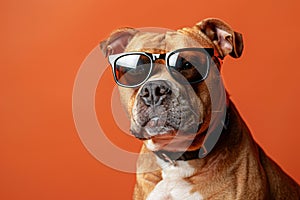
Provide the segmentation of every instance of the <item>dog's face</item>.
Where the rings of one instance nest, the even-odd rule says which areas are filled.
[[[143,77],[143,68],[137,74],[141,76],[123,76],[123,79],[136,79],[134,80],[121,80],[127,83],[135,81],[141,77],[140,84],[135,87],[129,87],[119,86],[119,89],[121,101],[127,112],[131,122],[131,133],[136,137],[144,141],[149,150],[153,151],[162,149],[172,151],[179,151],[192,150],[200,148],[211,119],[211,98],[222,99],[219,92],[212,92],[211,88],[218,88],[222,82],[219,74],[220,64],[222,59],[229,54],[233,57],[240,57],[243,47],[241,35],[233,31],[228,25],[221,21],[213,19],[207,19],[190,28],[185,28],[177,31],[161,33],[145,32],[127,28],[118,30],[111,34],[109,39],[101,43],[102,50],[106,56],[117,54],[124,52],[144,52],[157,55],[152,61],[151,73],[147,77]],[[192,65],[207,66],[209,70],[203,81],[190,81],[199,79],[199,69]],[[170,63],[173,58],[168,52],[177,52],[176,57],[182,56],[181,62],[176,61],[176,65],[170,69]],[[123,57],[123,62],[130,62]],[[118,75],[125,73],[119,70]],[[211,55],[205,50],[211,50]],[[161,56],[155,54],[161,54]]]

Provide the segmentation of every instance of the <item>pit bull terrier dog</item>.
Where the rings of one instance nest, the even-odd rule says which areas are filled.
[[[183,28],[179,30],[161,33],[144,32],[131,28],[122,28],[113,32],[107,40],[101,42],[100,46],[105,56],[107,56],[112,67],[115,80],[119,86],[120,97],[123,104],[131,121],[131,132],[136,138],[145,141],[140,154],[148,154],[147,159],[140,157],[136,168],[144,173],[137,173],[137,181],[134,192],[133,199],[161,200],[206,199],[296,199],[300,199],[300,186],[284,172],[275,162],[270,159],[253,139],[249,130],[230,99],[227,93],[219,92],[222,85],[222,81],[219,71],[225,57],[229,55],[234,58],[239,58],[243,50],[242,34],[236,32],[226,23],[218,19],[209,18],[202,21],[191,27]],[[208,129],[214,129],[221,126],[220,136],[214,137],[217,141],[210,150],[206,148],[206,140],[210,133]],[[213,107],[224,111],[223,121],[219,118],[213,118]]]

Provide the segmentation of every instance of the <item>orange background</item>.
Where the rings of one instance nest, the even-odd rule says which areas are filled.
[[[1,24],[0,39],[1,50],[0,55],[1,68],[0,91],[0,199],[118,199],[131,199],[135,179],[134,174],[122,173],[108,168],[92,157],[81,143],[75,128],[72,116],[72,92],[74,80],[81,63],[90,51],[114,29],[121,26],[142,27],[162,27],[174,29],[193,25],[205,17],[217,17],[226,21],[244,36],[245,50],[241,59],[235,60],[227,57],[222,71],[226,85],[233,100],[246,120],[256,140],[266,151],[288,173],[300,183],[299,132],[300,95],[299,85],[300,70],[299,66],[300,24],[299,0],[283,1],[260,0],[244,1],[223,0],[207,1],[164,1],[160,0],[144,1],[98,1],[94,0],[80,1],[63,0],[59,1],[48,0],[38,1],[29,0],[25,1],[3,0],[0,4],[0,20]],[[128,145],[127,141],[120,140],[115,142],[123,146]],[[131,141],[131,145],[139,146],[141,143]],[[107,79],[110,84],[112,79]]]

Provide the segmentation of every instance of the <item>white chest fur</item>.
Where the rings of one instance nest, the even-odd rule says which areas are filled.
[[[177,161],[175,166],[158,158],[157,159],[158,163],[162,169],[162,180],[156,185],[154,189],[147,198],[147,200],[201,200],[203,199],[202,195],[198,192],[191,193],[192,185],[188,182],[183,179],[192,176],[194,172],[194,168],[193,168],[185,161]]]

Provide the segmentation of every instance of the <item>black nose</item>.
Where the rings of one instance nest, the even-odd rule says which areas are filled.
[[[161,105],[163,101],[167,96],[168,94],[169,96],[172,92],[169,85],[168,85],[166,81],[161,80],[157,80],[155,81],[147,82],[142,88],[140,93],[140,97],[143,99],[144,103],[148,106],[156,106]]]

